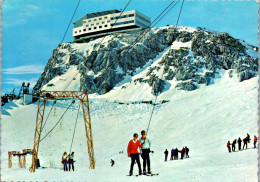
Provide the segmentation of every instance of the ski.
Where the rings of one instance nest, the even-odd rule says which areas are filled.
[[[149,176],[156,176],[160,174],[158,173],[152,173],[148,174],[148,173],[144,175]]]
[[[128,176],[134,176],[138,177],[140,175],[137,174],[135,175],[125,175]]]

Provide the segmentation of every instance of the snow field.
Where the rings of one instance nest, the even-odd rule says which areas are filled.
[[[33,148],[37,103],[25,106],[19,101],[5,105],[2,109],[3,113],[1,123],[1,154],[1,181],[98,181],[176,181],[191,182],[198,181],[202,182],[213,181],[246,181],[250,182],[257,181],[257,149],[252,149],[253,143],[248,144],[250,149],[237,152],[228,153],[226,146],[228,140],[232,141],[239,137],[244,138],[248,132],[252,139],[258,128],[257,123],[258,117],[257,113],[258,77],[238,83],[235,77],[229,78],[227,72],[221,71],[219,79],[215,79],[215,84],[207,86],[201,85],[199,89],[191,92],[177,90],[172,87],[158,97],[158,101],[169,99],[168,103],[156,105],[150,125],[148,136],[152,143],[151,149],[155,152],[150,154],[152,171],[160,173],[159,176],[150,177],[146,176],[132,177],[127,177],[129,170],[130,160],[125,152],[129,141],[135,132],[140,135],[140,131],[147,128],[149,119],[153,106],[149,104],[124,104],[114,103],[115,100],[123,102],[149,100],[153,99],[149,90],[141,84],[137,87],[128,87],[122,95],[121,89],[115,89],[103,96],[90,95],[90,106],[96,165],[96,170],[90,170],[84,126],[81,111],[77,122],[76,132],[72,149],[75,153],[75,172],[65,172],[59,169],[62,154],[65,150],[69,153],[79,102],[74,103],[57,126],[49,136],[40,143],[39,156],[41,165],[48,167],[44,169],[38,169],[35,174],[27,171],[31,164],[31,155],[27,156],[27,169],[18,168],[17,157],[13,157],[13,168],[8,169],[8,151],[21,151],[26,148]],[[72,101],[58,101],[55,107],[56,117],[53,109],[42,133],[42,138],[52,128]],[[190,149],[190,159],[164,162],[164,150],[177,147],[180,149],[186,145]],[[48,101],[45,114],[45,119],[52,106],[52,101]],[[115,159],[115,166],[110,168],[110,159]],[[56,169],[49,168],[50,161],[54,162]],[[138,172],[137,165],[134,165],[134,174]],[[142,95],[137,95],[139,90]],[[123,150],[123,154],[118,153]]]

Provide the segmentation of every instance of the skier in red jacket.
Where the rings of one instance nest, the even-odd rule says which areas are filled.
[[[231,152],[231,147],[230,149],[231,144],[230,141],[228,141],[227,146],[229,152]]]
[[[136,160],[139,170],[139,175],[143,174],[142,173],[142,171],[140,161],[138,149],[139,148],[137,147],[142,148],[142,146],[140,142],[137,138],[138,138],[138,134],[136,132],[133,136],[133,139],[129,141],[128,147],[127,149],[128,157],[131,157],[131,162],[129,175],[131,176],[133,173],[133,167]]]

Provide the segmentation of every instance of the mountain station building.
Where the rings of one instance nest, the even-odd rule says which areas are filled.
[[[86,39],[90,39],[95,37],[99,37],[107,34],[108,33],[123,32],[127,32],[144,28],[148,28],[150,25],[151,19],[147,16],[135,10],[133,10],[127,11],[122,13],[121,11],[117,10],[108,10],[110,11],[105,11],[87,14],[83,16],[78,20],[74,23],[74,26],[72,34],[74,38],[74,42],[80,42],[80,40]]]

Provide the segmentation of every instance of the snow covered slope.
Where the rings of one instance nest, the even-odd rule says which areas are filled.
[[[257,98],[258,92],[258,76],[239,83],[237,76],[230,78],[228,71],[218,70],[219,76],[214,79],[215,84],[207,85],[201,85],[199,89],[193,91],[179,90],[170,85],[167,91],[159,95],[158,101],[167,100],[168,102],[156,105],[148,133],[148,136],[152,142],[151,167],[153,172],[159,172],[159,176],[150,177],[146,176],[132,177],[125,176],[129,173],[130,160],[127,156],[126,151],[127,145],[132,136],[136,131],[140,136],[140,131],[147,128],[153,105],[140,102],[155,99],[150,89],[139,83],[134,86],[130,84],[124,90],[116,87],[107,94],[101,95],[94,94],[90,95],[90,105],[96,164],[96,170],[89,169],[88,154],[84,127],[81,112],[80,114],[72,149],[75,153],[75,167],[78,171],[72,172],[65,172],[60,170],[62,153],[65,151],[69,152],[78,108],[78,102],[72,105],[60,123],[48,137],[41,142],[39,152],[40,164],[48,168],[38,170],[34,173],[30,173],[28,169],[31,164],[31,156],[27,156],[27,169],[18,168],[18,159],[13,156],[13,168],[8,169],[8,151],[20,150],[33,147],[37,103],[25,106],[21,105],[21,101],[6,104],[2,109],[3,114],[1,119],[1,181],[110,181],[165,181],[192,182],[196,181],[203,182],[217,182],[222,181],[229,182],[252,182],[257,181],[257,149],[252,149],[253,145],[249,144],[250,149],[237,152],[228,153],[226,146],[228,140],[232,141],[239,137],[244,138],[248,132],[252,137],[257,134],[258,106]],[[176,147],[181,148],[187,145],[190,149],[190,159],[164,162],[164,149],[170,150]],[[55,124],[71,102],[72,101],[58,101],[44,129],[42,136],[46,134]],[[53,102],[47,101],[46,114],[51,108]],[[110,167],[110,159],[115,159],[115,167]],[[50,161],[54,162],[56,168],[50,168]],[[133,173],[137,173],[137,168],[135,164]],[[127,103],[121,105],[117,102]],[[120,150],[124,152],[119,154]]]

